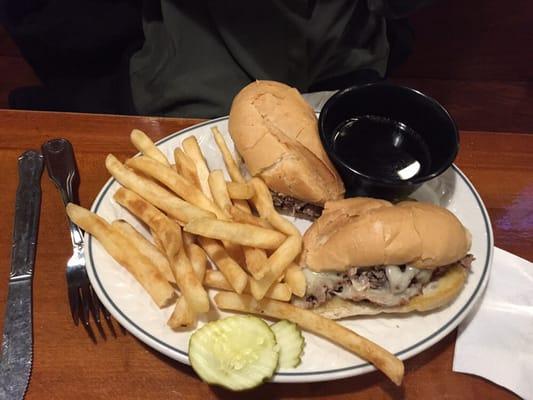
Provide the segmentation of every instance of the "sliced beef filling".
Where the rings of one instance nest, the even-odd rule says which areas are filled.
[[[471,268],[471,265],[475,258],[472,254],[468,254],[460,260],[458,262],[463,268],[467,269],[467,270]],[[453,264],[443,266],[436,268],[433,272],[432,279],[434,280],[444,275],[450,266],[457,264],[455,263],[451,263]]]
[[[294,216],[313,221],[319,217],[322,214],[323,208],[317,205],[305,202],[283,194],[271,191],[274,206],[282,215]]]
[[[307,282],[307,289],[304,298],[296,300],[298,306],[305,308],[313,308],[325,302],[335,296],[345,299],[355,301],[367,300],[373,303],[385,306],[396,306],[405,304],[413,297],[421,293],[424,286],[432,280],[443,275],[450,266],[444,266],[434,270],[419,269],[409,266],[403,265],[401,266],[380,266],[360,268],[354,267],[345,272],[325,272],[317,273],[308,269],[304,269]],[[474,259],[473,255],[468,255],[458,262],[465,268],[469,268]]]
[[[459,261],[461,262],[460,263],[464,268],[469,269],[471,268],[471,265],[475,258],[472,254],[469,254]]]

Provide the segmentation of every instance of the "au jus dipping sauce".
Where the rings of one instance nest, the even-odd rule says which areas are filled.
[[[402,181],[410,179],[428,172],[431,166],[431,157],[429,149],[422,137],[414,130],[402,123],[385,117],[370,115],[365,115],[352,118],[342,122],[336,129],[332,137],[333,150],[343,162],[356,171],[367,176],[394,181]]]

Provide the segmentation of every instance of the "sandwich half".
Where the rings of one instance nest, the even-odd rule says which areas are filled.
[[[446,305],[458,296],[465,283],[473,257],[469,252],[471,244],[470,233],[453,213],[441,207],[425,203],[410,201],[393,204],[383,200],[367,198],[354,198],[326,203],[324,211],[304,235],[304,248],[301,260],[308,285],[304,298],[294,300],[296,305],[313,310],[332,319],[358,315],[368,315],[382,313],[406,313],[415,311],[424,312]]]
[[[314,219],[319,216],[326,201],[343,198],[344,190],[343,182],[327,156],[319,137],[317,119],[315,113],[296,89],[281,83],[272,81],[256,81],[243,88],[233,100],[229,118],[229,130],[237,150],[243,159],[248,170],[252,176],[260,176],[271,190],[276,208],[283,213],[296,215],[303,218]]]

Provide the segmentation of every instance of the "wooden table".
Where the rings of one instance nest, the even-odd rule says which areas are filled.
[[[267,384],[254,391],[238,394],[211,387],[201,382],[190,368],[155,352],[127,333],[93,344],[83,329],[72,324],[67,302],[64,265],[71,252],[64,211],[57,192],[45,172],[42,181],[43,196],[34,288],[34,353],[33,372],[26,399],[208,399],[214,398],[229,399],[275,398],[292,399],[317,398],[342,399],[438,398],[455,399],[499,399],[516,398],[513,394],[481,378],[452,372],[455,331],[430,349],[407,361],[403,387],[397,388],[379,373],[327,383],[299,384]],[[74,144],[81,175],[80,197],[83,205],[89,206],[108,176],[104,166],[104,158],[109,152],[124,157],[135,152],[128,139],[131,128],[140,128],[156,139],[197,122],[192,120],[11,111],[0,111],[0,169],[2,186],[0,192],[0,218],[3,228],[0,233],[0,310],[4,311],[10,260],[12,226],[17,176],[17,156],[26,149],[39,147],[46,140],[57,137],[66,137]],[[493,223],[496,245],[527,259],[533,259],[533,229],[531,215],[533,208],[533,135],[508,133],[462,132],[460,153],[457,162],[479,191],[487,206]]]

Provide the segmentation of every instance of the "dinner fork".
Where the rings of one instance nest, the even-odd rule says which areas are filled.
[[[66,270],[66,276],[70,309],[74,324],[78,325],[80,320],[91,336],[95,340],[89,325],[89,315],[92,315],[101,334],[105,338],[101,325],[100,316],[101,311],[111,328],[113,334],[115,334],[110,321],[110,316],[108,312],[100,303],[92,288],[87,274],[84,251],[83,234],[79,227],[67,217],[73,249],[73,253],[67,263]],[[72,146],[70,142],[63,138],[48,141],[42,145],[42,151],[49,176],[59,190],[63,202],[65,206],[70,202],[79,204],[77,190],[79,183],[79,176]]]

